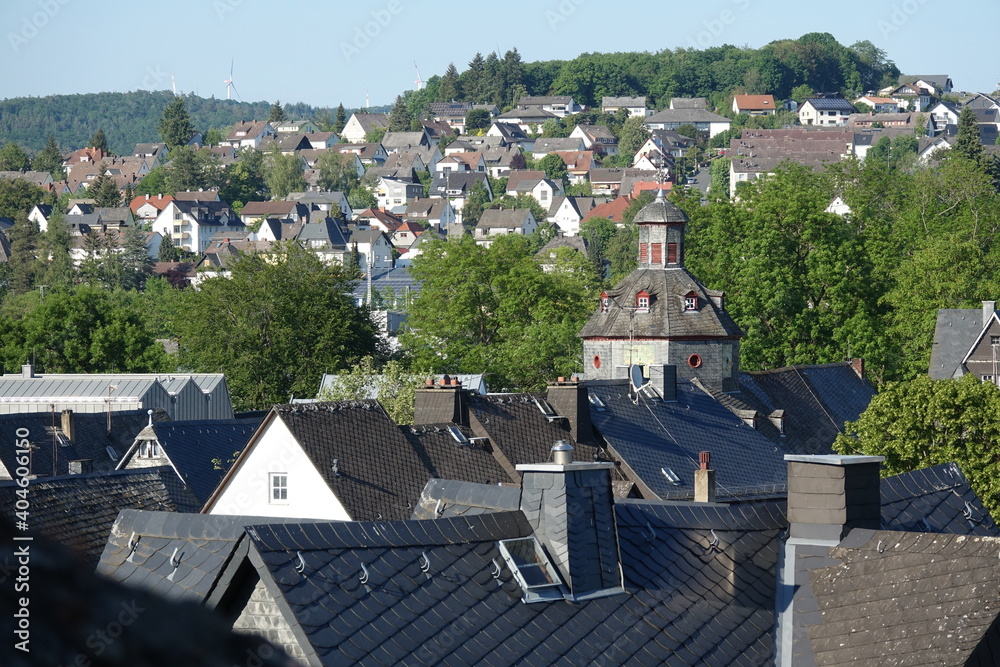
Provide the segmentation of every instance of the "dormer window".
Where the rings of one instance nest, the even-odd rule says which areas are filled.
[[[639,312],[648,312],[650,308],[650,294],[644,290],[636,294],[636,307]]]
[[[606,292],[602,292],[600,299],[601,311],[603,313],[609,311],[610,305],[610,298]]]
[[[697,295],[693,293],[688,293],[684,298],[684,311],[696,311],[698,308],[698,299]]]

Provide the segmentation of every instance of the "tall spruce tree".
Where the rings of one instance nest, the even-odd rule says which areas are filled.
[[[286,121],[287,119],[285,112],[279,100],[274,103],[270,109],[268,119],[268,123],[280,123]]]
[[[88,189],[95,201],[95,204],[100,207],[116,207],[121,205],[121,193],[114,179],[105,171],[102,163],[102,172]]]
[[[342,103],[340,103],[337,108],[334,128],[333,131],[339,135],[343,130],[347,122],[346,112]]]
[[[105,154],[109,154],[107,138],[102,128],[98,128],[96,132],[92,134],[88,141],[88,147],[102,150]]]
[[[71,234],[69,225],[61,212],[54,210],[47,223],[47,229],[41,236],[40,247],[42,251],[41,255],[45,266],[44,273],[41,278],[42,282],[53,289],[61,287],[71,287],[75,282],[76,272],[70,252]]]
[[[35,157],[32,163],[32,168],[36,171],[47,172],[51,174],[53,179],[58,181],[65,179],[66,175],[65,170],[62,165],[63,159],[55,139],[54,135],[50,134],[46,145]]]
[[[0,148],[0,171],[27,171],[31,166],[29,157],[20,146],[12,141]]]
[[[459,86],[459,75],[454,63],[450,63],[440,82],[438,90],[438,101],[443,102],[448,102],[462,99]]]
[[[395,103],[388,116],[388,131],[395,132],[407,131],[410,126],[410,117],[405,103],[402,96],[397,96]]]
[[[161,139],[166,145],[168,150],[184,145],[192,138],[195,132],[183,98],[179,96],[174,98],[165,107],[157,126]]]
[[[131,272],[128,276],[129,286],[141,290],[145,285],[147,279],[152,273],[153,262],[147,251],[145,234],[140,227],[133,225],[126,228],[123,236],[122,251],[122,259],[126,270]]]
[[[11,245],[10,268],[10,281],[11,291],[15,294],[22,294],[34,288],[41,267],[38,257],[38,249],[39,231],[35,223],[29,220],[26,212],[20,211],[16,215],[14,225],[7,233]]]
[[[484,60],[481,54],[477,52],[473,58],[468,64],[468,69],[462,75],[460,81],[460,88],[464,95],[465,100],[472,103],[480,103],[485,102],[483,95],[483,82]]]

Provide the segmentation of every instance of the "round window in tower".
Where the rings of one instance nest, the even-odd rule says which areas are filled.
[[[687,364],[692,368],[699,368],[702,364],[702,358],[697,354],[692,354],[688,357]]]
[[[593,366],[595,369],[599,369],[601,367],[602,361],[599,355],[595,355],[593,359]]]

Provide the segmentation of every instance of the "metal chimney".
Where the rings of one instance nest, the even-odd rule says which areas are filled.
[[[574,449],[567,440],[560,440],[555,443],[551,450],[553,454],[553,463],[560,465],[567,465],[573,462],[573,453]]]

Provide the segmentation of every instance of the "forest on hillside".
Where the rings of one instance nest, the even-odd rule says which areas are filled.
[[[851,97],[896,81],[900,71],[884,52],[867,40],[844,47],[829,33],[811,33],[796,39],[777,40],[758,49],[726,45],[702,50],[681,48],[656,52],[586,53],[570,60],[523,62],[516,48],[504,53],[476,54],[463,71],[451,64],[443,75],[432,76],[421,91],[407,90],[398,97],[412,122],[428,117],[430,102],[452,100],[494,104],[507,110],[523,95],[571,95],[579,103],[590,106],[599,105],[603,96],[646,96],[652,108],[667,108],[672,97],[704,96],[724,112],[733,93],[772,94],[777,98],[802,97],[813,92],[838,92]],[[50,134],[64,151],[81,148],[98,127],[104,130],[113,153],[128,153],[136,143],[158,141],[157,122],[173,95],[168,91],[136,91],[125,93],[100,93],[0,100],[0,138],[18,143],[31,154],[41,150]],[[222,129],[242,120],[267,118],[272,101],[246,102],[199,97],[192,94],[183,96],[195,130]],[[284,103],[284,112],[289,119],[329,118],[334,109]]]

